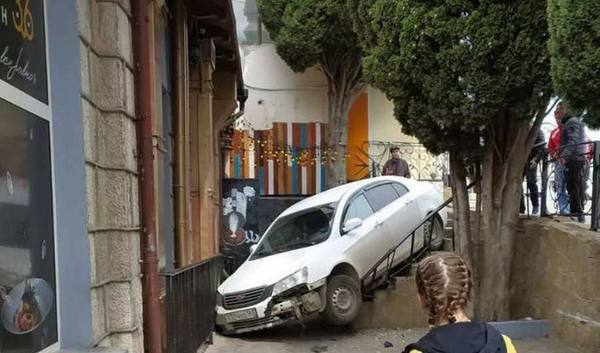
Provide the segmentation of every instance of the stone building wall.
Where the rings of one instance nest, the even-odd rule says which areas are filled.
[[[586,353],[600,353],[600,276],[598,271],[600,264],[600,233],[590,231],[587,225],[579,225],[569,221],[555,221],[544,218],[523,220],[517,234],[511,279],[511,312],[515,319],[527,317],[550,319],[552,335]]]
[[[136,146],[131,8],[130,0],[77,0],[80,39],[81,75],[81,98],[84,133],[86,167],[87,212],[87,226],[90,245],[92,326],[95,346],[125,349],[132,353],[143,353],[142,312],[142,295],[140,273],[140,230],[137,168],[135,154]]]

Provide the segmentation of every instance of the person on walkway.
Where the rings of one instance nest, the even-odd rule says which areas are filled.
[[[464,311],[470,299],[472,286],[471,271],[462,258],[456,254],[448,252],[443,252],[428,257],[421,261],[417,267],[416,280],[419,298],[422,305],[429,313],[429,322],[434,328],[416,343],[408,345],[403,353],[449,353],[453,352],[468,353],[517,353],[511,339],[503,335],[487,323],[470,320]]]
[[[400,147],[395,146],[390,149],[392,155],[391,159],[386,162],[383,168],[383,175],[392,175],[410,178],[410,171],[408,163],[400,157]]]
[[[559,151],[562,126],[562,119],[564,116],[564,108],[560,102],[554,112],[555,119],[557,126],[551,133],[548,143],[548,150],[554,164],[554,185],[553,187],[557,197],[558,207],[559,214],[564,215],[570,214],[569,197],[566,190],[565,173],[565,168],[560,157],[560,149]]]
[[[535,215],[539,214],[540,207],[539,188],[538,190],[537,177],[538,166],[545,155],[545,147],[546,143],[543,131],[540,129],[537,133],[536,138],[533,145],[524,171],[524,175],[527,181],[527,188],[529,192],[529,196],[533,209],[531,214]],[[521,199],[520,212],[525,213],[525,201],[523,196]]]
[[[588,162],[586,156],[586,138],[584,126],[580,119],[574,116],[566,105],[560,104],[564,109],[564,115],[562,119],[562,127],[560,144],[561,148],[560,156],[566,168],[566,182],[570,200],[570,210],[572,215],[582,224],[585,220],[584,214],[585,194],[587,177],[586,172],[586,163]]]

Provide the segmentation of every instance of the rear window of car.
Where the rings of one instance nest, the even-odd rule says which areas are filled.
[[[403,185],[399,183],[393,183],[392,185],[397,192],[399,196],[400,197],[404,196],[407,192],[408,194],[408,189]]]
[[[366,193],[367,198],[373,207],[375,212],[380,210],[399,198],[399,194],[397,193],[395,188],[390,184],[384,184],[373,187],[367,190]]]

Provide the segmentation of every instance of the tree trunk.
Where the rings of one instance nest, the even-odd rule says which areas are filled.
[[[453,209],[455,251],[460,255],[466,258],[469,257],[468,251],[469,245],[469,241],[471,237],[471,228],[470,209],[465,166],[462,156],[457,153],[450,153],[450,169],[452,181]]]
[[[519,207],[524,167],[533,141],[531,131],[539,129],[541,119],[537,120],[532,128],[529,124],[520,122],[514,115],[504,112],[495,118],[487,136],[483,164],[481,207],[482,216],[480,224],[479,234],[481,245],[478,255],[480,261],[479,272],[479,289],[474,292],[477,296],[476,315],[478,319],[489,321],[504,320],[509,318],[510,269],[512,258],[515,231],[519,218]]]
[[[322,59],[322,68],[328,80],[328,91],[329,107],[328,111],[329,119],[329,133],[328,140],[329,152],[327,167],[327,186],[330,188],[346,183],[347,179],[346,172],[346,161],[348,134],[348,115],[351,105],[364,87],[362,79],[362,70],[359,53],[352,52],[344,53],[336,52],[325,54]]]

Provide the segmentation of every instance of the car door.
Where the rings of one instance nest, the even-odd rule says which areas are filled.
[[[396,213],[396,217],[398,230],[394,235],[394,239],[393,240],[396,245],[409,235],[422,220],[421,212],[420,211],[417,200],[418,195],[414,191],[410,192],[408,188],[403,184],[399,182],[395,182],[391,184],[396,190],[399,193],[401,202],[399,202]],[[397,262],[403,261],[410,256],[411,246],[411,240],[407,239],[398,249],[397,254]],[[413,252],[419,250],[423,245],[423,227],[420,227],[415,233]]]
[[[341,227],[341,233],[345,242],[350,243],[346,251],[347,254],[357,268],[360,276],[364,275],[382,255],[386,248],[386,243],[384,239],[385,233],[381,231],[381,227],[374,216],[374,212],[363,191],[355,195],[349,200],[342,216]],[[346,233],[342,230],[346,222],[354,217],[362,220],[362,226]]]
[[[376,215],[384,225],[383,230],[385,234],[383,238],[387,241],[387,248],[390,249],[394,248],[404,240],[402,244],[396,251],[394,258],[394,264],[406,259],[410,255],[411,247],[411,239],[405,239],[419,222],[420,218],[417,206],[414,199],[407,188],[402,184],[394,182],[377,186],[367,192],[368,198],[370,194],[374,202],[379,199],[380,204],[376,206],[377,211]]]

